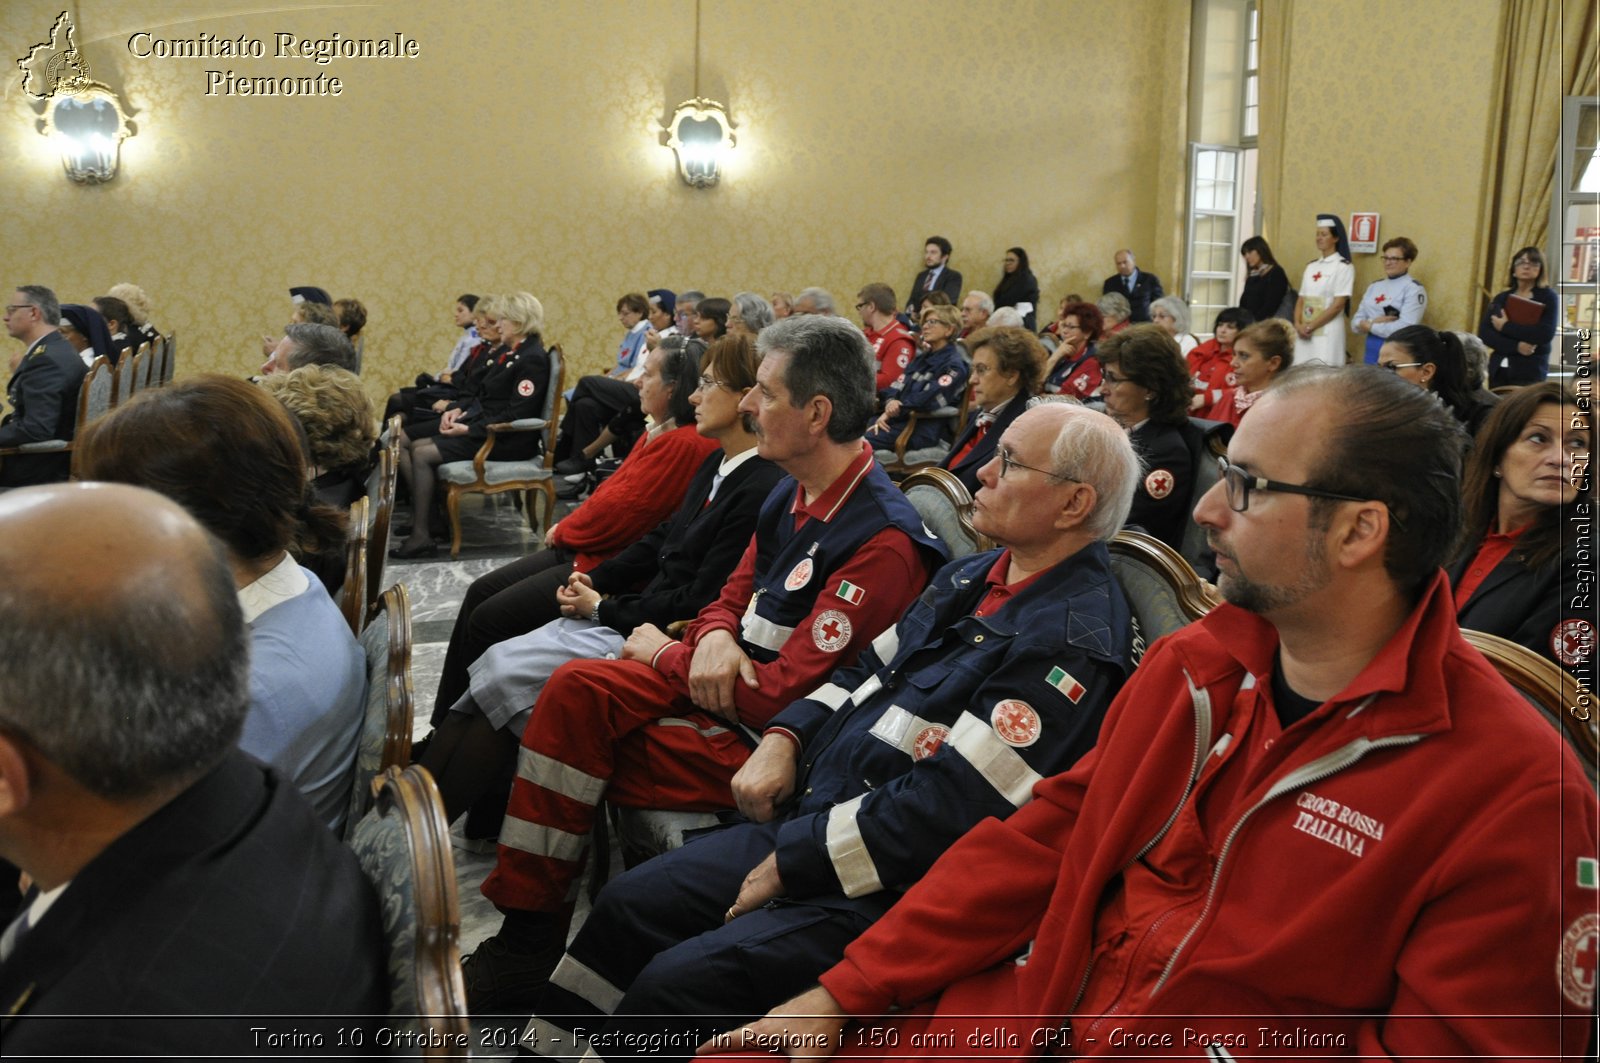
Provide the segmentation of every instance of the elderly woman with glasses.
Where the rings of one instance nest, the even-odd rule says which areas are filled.
[[[1191,509],[1194,479],[1193,450],[1186,434],[1191,383],[1187,366],[1173,337],[1159,324],[1134,325],[1102,342],[1098,356],[1103,367],[1102,391],[1106,412],[1124,428],[1142,459],[1146,471],[1135,494],[1127,526],[1138,527],[1176,549],[1180,548]]]
[[[907,425],[911,413],[929,412],[939,408],[960,406],[969,373],[967,362],[955,342],[961,327],[959,312],[953,306],[926,306],[921,315],[922,337],[927,349],[917,354],[895,382],[881,393],[883,407],[879,419],[867,430],[866,439],[875,451],[893,455],[898,437]],[[950,442],[954,435],[954,420],[920,420],[907,444],[907,450],[918,450]]]

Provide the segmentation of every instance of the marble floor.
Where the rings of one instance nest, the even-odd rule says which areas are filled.
[[[389,560],[385,580],[405,584],[411,606],[413,635],[412,678],[415,701],[413,739],[423,738],[431,729],[429,720],[451,630],[466,589],[477,578],[540,547],[540,533],[530,528],[527,516],[513,505],[511,495],[466,495],[461,504],[463,543],[458,560],[450,560],[447,545],[440,548],[439,558],[408,561]],[[460,947],[465,955],[500,926],[500,914],[478,889],[495,863],[493,845],[466,841],[459,822],[451,829],[461,921]],[[573,926],[574,933],[588,911],[586,892],[580,899]],[[398,508],[395,523],[402,526],[412,523],[408,509]],[[559,502],[555,514],[558,520],[569,507]],[[612,853],[612,864],[620,866],[619,857]]]

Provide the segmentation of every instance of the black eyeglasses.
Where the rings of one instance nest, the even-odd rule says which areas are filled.
[[[1230,464],[1226,458],[1217,457],[1229,507],[1235,512],[1244,512],[1248,509],[1251,491],[1273,491],[1341,501],[1370,501],[1367,499],[1323,490],[1303,485],[1289,484],[1251,475],[1241,468]]]
[[[1400,369],[1417,368],[1424,366],[1426,363],[1421,362],[1399,363],[1386,363],[1378,362],[1378,368],[1393,374],[1397,374]]]
[[[1052,479],[1065,482],[1080,482],[1076,478],[1055,473],[1051,471],[1024,464],[1013,459],[1009,448],[1001,446],[996,448],[995,454],[1001,462],[1000,478],[1004,480],[1008,471],[1014,468],[1036,471]]]

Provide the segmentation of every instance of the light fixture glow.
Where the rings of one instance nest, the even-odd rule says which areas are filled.
[[[120,143],[134,132],[114,91],[100,82],[84,81],[75,86],[73,94],[59,94],[51,98],[37,124],[39,132],[50,140],[57,150],[68,178],[76,183],[93,184],[108,182],[116,176],[119,168]]]
[[[720,179],[723,154],[735,146],[736,138],[724,106],[718,102],[697,97],[679,105],[663,133],[663,142],[676,153],[680,177],[692,187],[702,188],[716,185]]]

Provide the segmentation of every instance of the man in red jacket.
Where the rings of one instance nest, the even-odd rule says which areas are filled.
[[[1071,771],[1040,783],[1029,806],[972,830],[808,992],[707,1048],[765,1048],[816,1056],[843,1044],[850,1054],[999,1055],[1009,1057],[1127,1054],[1217,1059],[1354,1055],[1370,1058],[1546,1058],[1587,1053],[1592,1033],[1600,926],[1595,797],[1572,750],[1461,637],[1440,565],[1459,525],[1459,434],[1444,408],[1382,372],[1310,368],[1283,377],[1232,439],[1228,470],[1195,511],[1217,556],[1225,605],[1153,646],[1110,710],[1097,747]],[[883,1016],[893,1007],[906,1013],[846,1032],[850,1017]]]

